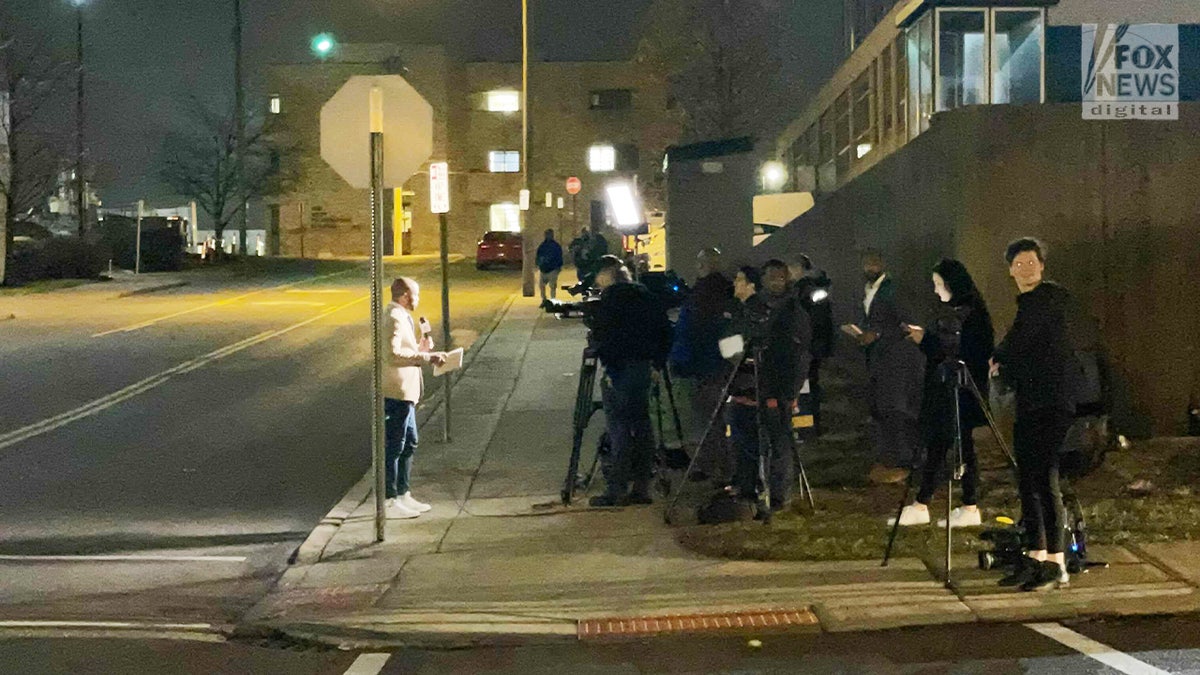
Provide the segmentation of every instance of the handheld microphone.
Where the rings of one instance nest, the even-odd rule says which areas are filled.
[[[432,333],[432,329],[431,325],[427,319],[423,316],[419,318],[419,325],[421,330],[422,338],[426,338],[430,337]]]

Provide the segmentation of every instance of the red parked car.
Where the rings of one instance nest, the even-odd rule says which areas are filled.
[[[497,266],[508,266],[520,268],[522,264],[523,254],[523,244],[520,233],[499,231],[491,231],[484,234],[483,238],[477,243],[476,268],[482,270]]]

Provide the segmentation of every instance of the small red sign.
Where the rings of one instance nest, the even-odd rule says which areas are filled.
[[[576,195],[582,190],[582,181],[577,177],[569,177],[566,182],[566,190],[569,195]]]

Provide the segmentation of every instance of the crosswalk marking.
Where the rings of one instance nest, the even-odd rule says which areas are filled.
[[[377,675],[386,664],[391,654],[383,653],[366,653],[359,655],[344,675]]]
[[[1025,626],[1041,634],[1108,666],[1128,675],[1169,675],[1168,671],[1162,670],[1056,623],[1030,623]]]

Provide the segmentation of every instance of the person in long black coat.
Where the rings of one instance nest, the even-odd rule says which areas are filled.
[[[945,481],[948,455],[955,441],[954,372],[953,364],[961,360],[983,397],[987,396],[989,362],[994,350],[994,330],[988,309],[965,266],[957,260],[943,259],[931,271],[934,289],[941,302],[927,326],[908,326],[909,339],[920,346],[927,359],[920,425],[927,456],[916,501],[901,511],[900,525],[917,525],[930,523],[928,506],[937,488]],[[962,481],[962,505],[953,510],[950,517],[953,527],[970,527],[982,525],[978,505],[978,464],[972,431],[988,422],[973,392],[965,388],[959,390],[959,412],[961,421],[962,458],[965,469]]]

